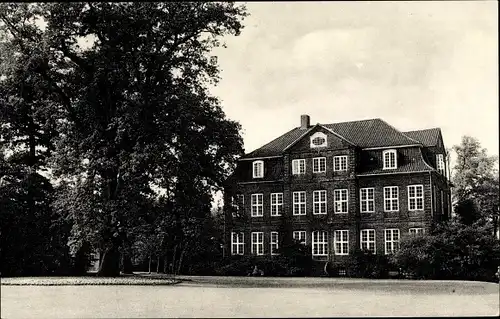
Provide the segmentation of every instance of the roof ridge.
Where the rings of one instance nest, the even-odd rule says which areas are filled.
[[[417,144],[422,145],[422,143],[404,134],[404,133],[385,121],[381,119],[378,119],[383,122],[387,125],[395,130],[407,138],[413,141]]]
[[[402,133],[418,132],[424,131],[435,130],[441,130],[441,128],[439,127],[431,127],[433,128],[422,129],[407,131],[406,131]]]

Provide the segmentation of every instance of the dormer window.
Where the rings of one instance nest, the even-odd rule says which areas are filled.
[[[254,161],[252,167],[253,165],[253,178],[263,178],[264,174],[264,162],[261,160],[257,161]]]
[[[436,156],[437,170],[440,174],[445,175],[445,165],[444,158],[443,154],[437,154]]]
[[[327,145],[327,135],[321,132],[316,132],[315,134],[311,135],[310,140],[310,147],[313,148],[322,147],[326,147]]]
[[[383,152],[383,169],[396,169],[397,167],[397,154],[396,150],[387,150]]]

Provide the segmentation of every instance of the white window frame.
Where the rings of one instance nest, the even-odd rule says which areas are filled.
[[[437,154],[436,157],[436,168],[438,172],[444,176],[445,174],[445,168],[444,155],[442,154]]]
[[[279,253],[277,252],[279,248],[279,233],[274,231],[270,232],[270,249],[271,255],[278,255]]]
[[[312,255],[313,257],[318,256],[328,256],[328,232],[322,230],[312,231]],[[317,252],[315,254],[315,247]]]
[[[263,178],[264,176],[264,161],[260,160],[256,160],[258,161],[253,161],[252,166],[253,178]],[[259,168],[259,164],[260,166],[260,171]]]
[[[281,216],[281,215],[283,211],[283,193],[271,193],[270,196],[270,215],[273,216]]]
[[[418,235],[422,235],[426,232],[424,232],[424,228],[420,227],[412,227],[414,228],[409,228],[409,234],[413,236]]]
[[[375,212],[375,188],[371,187],[367,188],[360,188],[360,212],[363,213],[371,213]],[[371,205],[373,207],[370,207],[370,203]]]
[[[231,205],[233,209],[232,216],[234,217],[239,216],[243,211],[244,213],[244,195],[242,194],[236,194],[236,196],[233,196],[231,200]]]
[[[372,252],[372,254],[376,254],[376,233],[375,229],[361,229],[360,234],[360,249],[363,250],[368,250]]]
[[[384,236],[385,240],[384,245],[385,251],[385,255],[388,255],[393,253],[399,249],[400,237],[400,230],[398,229],[384,229]],[[397,234],[397,239],[394,239],[396,234]],[[390,249],[388,249],[388,246],[390,246]]]
[[[306,245],[307,240],[306,239],[306,231],[298,230],[300,231],[293,231],[293,239],[301,242],[301,244]]]
[[[348,213],[349,205],[349,194],[348,189],[334,189],[334,213],[337,214],[344,214]]]
[[[251,217],[263,217],[263,194],[261,193],[257,193],[255,194],[251,194]]]
[[[292,193],[293,207],[293,215],[306,215],[307,206],[306,205],[307,201],[306,196],[306,192],[304,191],[295,191]]]
[[[292,175],[304,175],[306,172],[306,163],[305,159],[295,159],[293,160],[292,161]]]
[[[313,213],[314,215],[327,214],[327,194],[326,190],[316,190],[314,191],[313,192]]]
[[[349,255],[349,230],[335,230],[334,233],[334,247],[335,255]]]
[[[317,132],[312,135],[311,134],[310,141],[310,148],[314,148],[325,147],[329,144],[328,143],[327,135],[321,132]],[[324,143],[320,145],[317,145],[313,144],[313,140],[318,137],[323,138],[324,138]]]
[[[264,232],[251,232],[251,254],[258,255],[264,255]]]
[[[424,190],[423,185],[419,184],[421,185],[410,185],[407,187],[408,195],[408,210],[411,211],[420,211],[424,210]],[[418,196],[418,192],[420,190],[421,194],[422,195]]]
[[[231,232],[231,255],[244,255],[244,233],[242,232]]]
[[[383,169],[396,169],[397,167],[397,151],[392,149],[393,150],[387,150],[383,151]],[[392,163],[391,158],[391,156],[394,156],[394,163]],[[395,164],[393,165],[390,164]]]
[[[317,157],[313,158],[313,173],[325,173],[326,171],[326,157]],[[324,169],[322,171],[321,168],[322,168]],[[323,164],[323,167],[322,166],[321,164]]]
[[[341,156],[334,156],[333,161],[333,171],[347,171],[348,156],[347,155],[343,155]]]
[[[387,186],[383,188],[384,196],[384,212],[395,212],[399,211],[399,187],[397,186]],[[390,197],[387,197],[387,191],[385,190],[389,190],[389,193]],[[387,209],[387,204],[389,201],[389,209]],[[394,210],[394,204],[396,204],[396,208]]]

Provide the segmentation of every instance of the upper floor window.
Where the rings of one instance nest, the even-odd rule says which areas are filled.
[[[296,160],[292,160],[292,174],[295,175],[300,175],[305,174],[306,168],[306,166],[305,159],[294,159]]]
[[[387,187],[384,187],[384,211],[388,212],[395,211],[399,211],[399,190],[398,186],[391,186]]]
[[[251,197],[251,216],[254,217],[262,217],[263,215],[263,194],[252,194]]]
[[[324,157],[319,157],[317,158],[313,158],[313,173],[319,173],[326,172],[326,158]]]
[[[346,171],[347,169],[347,156],[334,156],[334,171]]]
[[[363,214],[364,213],[374,212],[375,210],[374,188],[361,188],[360,191],[360,210]]]
[[[335,189],[334,192],[334,213],[347,213],[348,211],[348,190],[346,189]]]
[[[437,170],[440,174],[445,175],[445,167],[444,158],[443,154],[437,154],[436,156]]]
[[[320,190],[318,191],[313,191],[313,214],[326,214],[327,212],[327,203],[326,190]]]
[[[281,216],[281,215],[283,208],[283,193],[271,193],[271,216]]]
[[[412,185],[408,186],[408,207],[410,211],[419,210],[423,210],[424,208],[424,200],[423,189],[423,185]]]
[[[293,215],[305,215],[306,213],[306,192],[304,191],[299,191],[297,192],[293,192],[292,197],[293,195]]]
[[[253,162],[253,178],[262,178],[264,175],[264,163],[262,160],[258,160]]]
[[[387,150],[383,152],[383,169],[393,169],[397,168],[397,154],[396,150]]]
[[[244,195],[242,194],[237,194],[236,197],[232,197],[233,217],[236,217],[241,216],[244,210]]]
[[[321,132],[317,132],[310,136],[310,146],[311,148],[322,147],[326,147],[327,145],[327,135]]]

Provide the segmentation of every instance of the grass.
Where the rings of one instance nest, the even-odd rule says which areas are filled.
[[[181,280],[165,276],[161,277],[131,275],[126,276],[114,277],[96,277],[92,276],[70,277],[13,277],[1,278],[0,282],[2,286],[71,286],[94,285],[172,285],[181,282]]]

